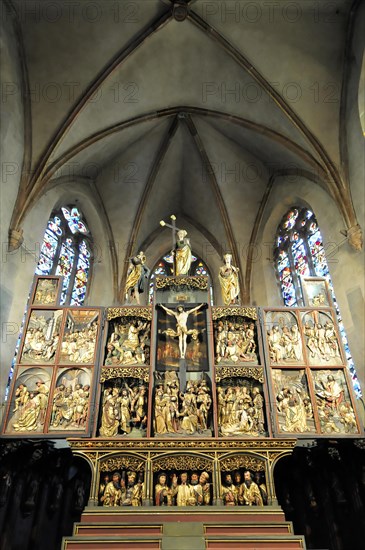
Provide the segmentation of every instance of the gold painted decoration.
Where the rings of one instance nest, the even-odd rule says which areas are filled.
[[[203,290],[208,290],[208,277],[204,276],[197,276],[187,277],[181,276],[179,277],[155,277],[155,288],[159,290],[169,288],[174,288],[179,289],[183,287],[188,288]]]
[[[110,440],[101,438],[88,440],[69,438],[68,441],[72,449],[82,449],[86,450],[97,449],[149,450],[161,450],[187,448],[196,450],[213,449],[217,451],[244,450],[264,451],[282,449],[292,449],[295,447],[297,440],[289,438],[281,439],[264,439],[230,440],[195,439],[187,440],[165,440],[149,439],[131,441],[125,440]]]
[[[107,320],[109,321],[116,318],[121,317],[128,317],[126,316],[139,317],[148,320],[152,320],[152,307],[113,307],[111,308],[107,308]]]
[[[233,457],[228,457],[220,461],[220,467],[221,471],[233,471],[238,469],[243,468],[249,469],[255,471],[265,471],[265,461],[259,459],[253,456],[247,455],[237,455]]]
[[[178,471],[185,470],[202,470],[213,471],[213,462],[205,458],[198,455],[173,455],[171,456],[167,456],[157,459],[153,462],[152,467],[153,473],[162,470],[174,470]]]
[[[212,307],[212,319],[215,320],[228,316],[235,316],[248,317],[254,320],[258,320],[257,308],[253,307],[229,306],[231,307]]]
[[[264,374],[263,367],[246,367],[225,366],[221,367],[216,367],[216,382],[220,382],[223,378],[232,377],[243,376],[248,378],[252,378],[262,383],[264,382]]]
[[[149,367],[138,366],[124,367],[108,367],[108,366],[101,369],[100,383],[103,383],[109,380],[116,378],[139,378],[145,382],[149,382]]]
[[[101,461],[100,466],[100,470],[103,472],[110,472],[118,470],[123,470],[130,469],[137,472],[141,472],[145,470],[145,461],[140,459],[139,457],[135,457],[126,455],[125,456],[121,456],[109,458]]]

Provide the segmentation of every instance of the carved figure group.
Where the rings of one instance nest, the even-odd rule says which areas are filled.
[[[314,323],[307,321],[304,326],[304,333],[311,363],[316,362],[322,363],[325,362],[327,363],[340,362],[340,351],[334,325],[331,321],[327,321],[323,324],[318,322]]]
[[[150,322],[139,319],[134,319],[127,322],[114,323],[114,329],[107,343],[107,352],[105,360],[105,365],[129,365],[149,363],[150,339]]]
[[[170,485],[168,485],[168,478],[167,474],[163,472],[158,475],[158,481],[155,487],[155,496],[154,498],[156,506],[198,506],[209,505],[211,502],[211,493],[208,472],[203,471],[199,474],[198,472],[193,472],[190,477],[190,480],[187,472],[182,472],[179,477],[180,483],[176,473],[172,474],[172,479]]]
[[[73,429],[77,430],[85,428],[88,418],[89,406],[90,386],[78,383],[73,386],[62,383],[56,387],[53,399],[50,427],[52,429],[72,430]]]
[[[56,280],[44,279],[39,279],[38,281],[36,290],[34,298],[34,305],[51,305],[55,304],[57,296],[57,291],[58,283]]]
[[[97,330],[97,323],[94,322],[89,325],[79,330],[72,331],[65,334],[61,346],[61,361],[63,362],[88,364],[93,363]]]
[[[100,486],[99,491],[99,500],[100,504],[107,507],[126,506],[142,506],[143,486],[143,477],[135,472],[133,471],[124,472],[120,473],[117,471],[112,474],[111,482],[109,480],[109,476],[105,476],[103,481]]]
[[[217,386],[218,416],[218,424],[221,435],[227,436],[230,435],[250,435],[255,436],[265,434],[264,421],[264,399],[258,386],[254,386],[250,392],[247,386],[243,385],[231,386],[226,387],[222,386]]]
[[[315,376],[315,387],[317,408],[322,432],[327,434],[336,433],[358,433],[357,423],[355,413],[350,402],[346,400],[346,394],[344,386],[345,382],[342,374],[342,382],[339,377],[335,377],[334,374],[324,374],[329,371],[319,371]]]
[[[296,323],[290,326],[285,324],[279,329],[279,325],[275,325],[267,331],[267,336],[270,358],[273,363],[288,362],[297,362],[302,360],[302,342],[300,332]]]
[[[147,423],[147,388],[143,385],[137,385],[132,388],[124,381],[123,387],[117,386],[104,388],[102,402],[102,412],[101,425],[99,431],[99,435],[103,437],[114,437],[120,434],[125,435],[130,434],[134,426],[138,429],[143,431],[146,427]]]
[[[192,435],[196,433],[202,433],[209,429],[209,412],[212,404],[211,393],[204,379],[198,382],[188,381],[186,385],[185,394],[180,391],[178,378],[168,383],[165,375],[165,385],[160,384],[156,388],[154,410],[154,429],[155,435],[178,434]],[[171,377],[169,374],[167,380]]]
[[[266,485],[261,480],[261,474],[258,472],[254,475],[257,482],[253,481],[251,471],[245,470],[242,483],[241,474],[238,470],[234,476],[234,481],[231,473],[223,474],[223,479],[221,487],[221,498],[225,506],[262,506],[268,502]]]
[[[36,387],[30,391],[24,383],[19,384],[15,392],[15,397],[13,413],[13,429],[18,432],[33,431],[41,431],[45,421],[49,394],[49,388],[42,380],[36,381]]]
[[[301,389],[294,385],[290,387],[285,387],[277,394],[277,408],[279,412],[283,414],[285,421],[281,426],[281,429],[286,432],[302,433],[312,430],[308,424],[308,419],[313,419],[313,412],[308,394],[302,395]]]
[[[45,318],[40,317],[38,320],[40,321],[44,320],[43,326],[33,327],[29,327],[25,336],[22,357],[22,362],[29,361],[43,363],[53,362],[55,357],[59,341],[59,335],[57,331],[50,335],[48,328],[48,323]]]
[[[233,364],[243,362],[257,362],[256,343],[256,330],[255,323],[251,321],[246,321],[239,318],[235,320],[221,320],[216,323],[215,328],[215,359],[217,363]]]

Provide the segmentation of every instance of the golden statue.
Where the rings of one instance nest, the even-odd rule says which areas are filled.
[[[187,231],[182,229],[177,231],[177,238],[174,252],[175,276],[184,275],[188,275],[192,261],[192,254],[191,249],[190,240],[187,236]]]
[[[238,275],[239,269],[231,264],[232,259],[232,255],[228,253],[224,255],[224,265],[220,267],[219,274],[219,278],[224,305],[228,306],[237,302],[240,292]]]
[[[244,481],[241,485],[239,489],[239,493],[238,498],[240,504],[243,505],[251,506],[255,505],[259,506],[263,506],[263,501],[260,490],[257,484],[252,480],[250,471],[244,471]]]
[[[139,294],[145,292],[147,288],[147,284],[145,280],[147,280],[149,273],[149,269],[145,265],[146,261],[146,257],[143,251],[141,251],[134,257],[130,258],[130,262],[128,270],[126,283],[125,288],[125,292],[126,302],[130,301],[135,300],[138,305],[140,303]]]

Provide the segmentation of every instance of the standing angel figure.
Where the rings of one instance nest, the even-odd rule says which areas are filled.
[[[227,306],[231,304],[236,302],[240,292],[238,275],[239,269],[231,264],[232,258],[231,254],[228,253],[223,256],[224,260],[224,265],[220,267],[219,274],[219,278],[221,289],[222,297],[225,305]]]
[[[149,274],[149,270],[145,264],[146,260],[146,257],[143,251],[141,251],[134,257],[130,258],[130,261],[125,288],[125,294],[127,302],[132,301],[134,298],[138,305],[140,302],[139,294],[145,292],[147,286],[146,283]]]
[[[187,231],[182,229],[177,231],[177,238],[174,251],[175,276],[184,275],[188,275],[192,261],[192,254],[191,249],[190,240],[187,236]]]
[[[161,308],[165,310],[167,314],[176,318],[176,332],[172,329],[168,329],[162,332],[169,336],[173,338],[178,337],[179,343],[180,356],[182,359],[185,358],[186,349],[187,345],[187,336],[191,335],[194,340],[197,340],[199,330],[195,329],[187,329],[187,321],[190,314],[199,310],[204,304],[201,304],[187,311],[185,311],[183,306],[178,306],[175,312],[161,304],[160,303]]]

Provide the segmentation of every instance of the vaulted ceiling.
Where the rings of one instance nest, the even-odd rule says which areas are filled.
[[[30,9],[28,0],[12,0],[12,7],[17,13],[19,39],[22,46],[26,123],[26,162],[22,186],[13,218],[13,227],[20,227],[28,208],[51,185],[61,185],[72,177],[80,176],[94,186],[115,242],[129,242],[117,255],[118,281],[123,282],[125,258],[142,246],[148,247],[160,234],[159,220],[175,213],[179,225],[199,234],[220,254],[224,249],[232,251],[244,277],[245,267],[237,249],[237,242],[253,239],[271,186],[276,175],[300,173],[322,187],[337,201],[345,221],[350,227],[355,221],[348,187],[341,169],[341,98],[348,29],[351,16],[351,3],[346,0],[325,3],[300,0],[294,2],[226,2],[151,0],[104,0],[99,2],[58,0],[39,2],[36,11]],[[163,240],[160,249],[170,245]]]

